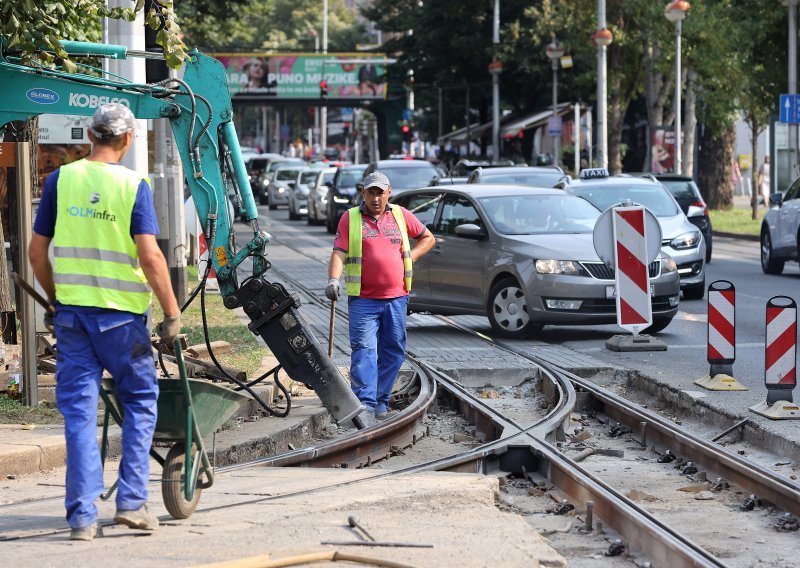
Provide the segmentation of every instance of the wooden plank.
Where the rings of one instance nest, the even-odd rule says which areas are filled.
[[[210,358],[209,350],[205,343],[190,346],[185,349],[185,352],[188,356],[196,358]],[[211,350],[214,354],[216,356],[227,353],[231,351],[231,345],[227,342],[223,340],[219,340],[210,342]]]

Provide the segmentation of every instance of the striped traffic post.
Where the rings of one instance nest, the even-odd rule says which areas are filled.
[[[797,304],[792,298],[785,296],[775,296],[766,303],[765,372],[765,384],[767,388],[766,401],[749,408],[754,412],[775,419],[800,418],[800,409],[793,401],[792,392],[796,385],[797,379],[796,359],[797,355]]]
[[[735,360],[735,287],[731,282],[724,280],[718,280],[711,283],[708,288],[707,299],[707,359],[710,365],[709,375],[695,381],[695,384],[711,390],[749,390],[733,378],[732,366]]]
[[[652,324],[652,311],[648,267],[648,255],[645,225],[645,207],[638,206],[617,207],[613,209],[612,225],[613,229],[616,290],[617,320],[619,326],[630,331],[635,335]]]

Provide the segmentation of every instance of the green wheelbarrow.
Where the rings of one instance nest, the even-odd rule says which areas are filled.
[[[187,378],[179,340],[173,345],[179,372],[179,378],[159,378],[159,395],[157,403],[157,418],[153,442],[173,443],[164,458],[152,446],[149,453],[162,467],[162,492],[164,503],[169,513],[176,519],[185,519],[192,515],[199,501],[201,490],[212,486],[214,479],[214,468],[210,461],[202,439],[215,432],[249,398],[239,392],[205,381]],[[105,410],[101,450],[101,457],[104,464],[108,448],[108,428],[112,417],[120,426],[124,418],[122,406],[116,398],[114,380],[109,378],[101,381],[100,394],[105,404]],[[117,488],[116,481],[102,499],[108,500]]]

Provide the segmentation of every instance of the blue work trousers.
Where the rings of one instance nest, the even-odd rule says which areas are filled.
[[[349,333],[351,349],[350,383],[352,391],[367,409],[377,413],[386,412],[397,374],[404,360],[406,345],[406,319],[408,295],[392,299],[371,299],[356,297],[349,297],[348,305],[349,315]]]
[[[146,316],[125,312],[58,305],[54,319],[57,341],[56,397],[59,410],[64,416],[67,451],[66,500],[67,519],[71,528],[82,528],[96,522],[97,511],[95,500],[103,491],[103,470],[97,438],[97,415],[100,381],[104,368],[114,376],[116,398],[124,413],[122,429],[122,457],[119,467],[119,480],[116,501],[118,510],[137,510],[148,500],[149,454],[156,422],[158,385]]]

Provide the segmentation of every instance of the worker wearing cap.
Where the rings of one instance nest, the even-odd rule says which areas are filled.
[[[89,157],[63,166],[46,178],[28,255],[35,275],[56,310],[51,322],[58,339],[56,401],[64,417],[67,448],[66,507],[71,540],[90,540],[97,534],[96,498],[103,493],[103,473],[96,432],[100,380],[105,368],[114,377],[116,397],[124,412],[115,521],[138,529],[153,530],[158,527],[158,518],[148,510],[149,452],[155,427],[158,386],[148,324],[148,311],[153,289],[166,317],[155,329],[163,340],[172,341],[179,332],[179,308],[171,286],[167,264],[155,240],[158,229],[149,182],[139,174],[118,164],[134,140],[136,119],[128,107],[117,103],[100,106],[90,120],[88,134],[93,145]],[[48,258],[48,248],[52,241],[54,263]]]
[[[361,419],[368,426],[387,417],[390,396],[398,372],[405,356],[407,303],[412,283],[412,263],[429,251],[435,242],[433,235],[411,212],[397,205],[387,204],[392,190],[388,178],[381,172],[373,172],[363,180],[362,201],[360,206],[349,209],[340,219],[328,270],[329,281],[324,293],[333,302],[340,296],[340,275],[345,268],[345,289],[348,299],[350,345],[352,350],[350,372],[351,389],[366,408]],[[409,237],[417,240],[414,246],[410,246]]]

